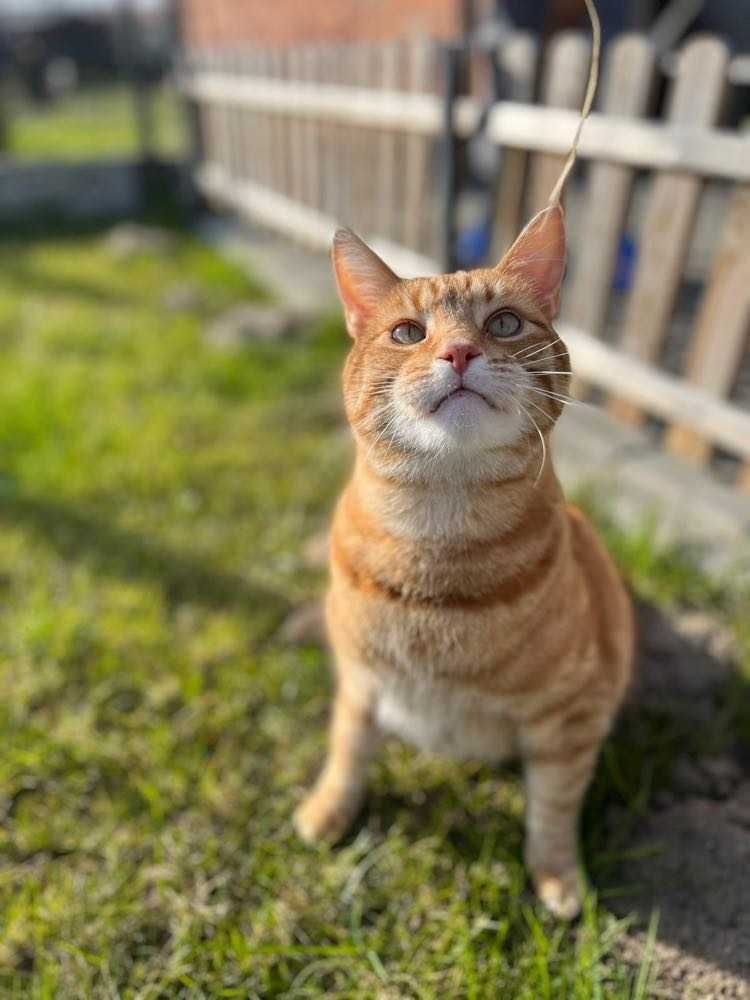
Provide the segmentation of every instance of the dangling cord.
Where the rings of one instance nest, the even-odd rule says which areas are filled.
[[[601,45],[601,29],[598,14],[593,0],[584,0],[591,23],[592,31],[592,50],[588,81],[580,118],[571,147],[559,177],[549,197],[548,202],[549,207],[559,206],[564,185],[576,161],[580,138],[584,124],[590,113],[597,87],[599,72]]]

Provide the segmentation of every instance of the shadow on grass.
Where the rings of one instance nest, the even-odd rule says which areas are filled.
[[[182,551],[178,552],[140,534],[115,526],[97,514],[47,499],[26,496],[0,497],[0,522],[21,524],[54,548],[63,557],[70,560],[88,560],[99,572],[124,579],[149,581],[161,585],[167,603],[171,606],[187,602],[218,608],[228,608],[261,615],[267,620],[267,632],[274,630],[288,611],[288,603],[283,596],[250,583],[239,575],[225,573]]]
[[[744,996],[737,984],[750,977],[750,881],[745,875],[750,869],[750,757],[742,715],[750,701],[750,688],[723,647],[722,628],[698,613],[679,615],[671,619],[649,604],[638,604],[640,639],[637,674],[629,700],[604,751],[584,814],[584,832],[590,871],[603,900],[620,916],[632,915],[642,932],[655,912],[658,916],[658,941],[672,950],[662,961],[663,988],[693,991],[690,995]]]
[[[194,213],[192,205],[180,199],[173,184],[162,189],[160,197],[135,212],[117,213],[88,218],[78,218],[64,214],[52,207],[43,207],[20,218],[6,221],[0,232],[0,248],[10,243],[49,239],[73,241],[106,233],[112,226],[124,222],[132,222],[172,229],[177,232],[183,232],[193,221]]]
[[[68,296],[78,307],[82,302],[105,306],[129,306],[138,300],[138,294],[127,295],[109,290],[96,283],[73,278],[63,279],[48,272],[39,273],[35,268],[22,260],[13,257],[5,250],[2,263],[4,281],[16,290],[22,290],[24,295],[41,294],[46,297],[53,296]]]

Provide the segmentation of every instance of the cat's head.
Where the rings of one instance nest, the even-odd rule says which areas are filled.
[[[338,287],[353,345],[343,374],[347,415],[359,442],[395,453],[429,455],[431,460],[458,454],[467,458],[518,444],[549,431],[563,408],[558,397],[566,395],[571,371],[567,351],[550,324],[557,313],[565,262],[565,234],[561,208],[552,206],[534,217],[496,267],[427,278],[401,280],[352,232],[340,229],[334,238],[333,259]]]

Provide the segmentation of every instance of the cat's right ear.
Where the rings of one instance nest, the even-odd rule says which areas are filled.
[[[332,249],[332,257],[338,292],[344,308],[347,328],[351,336],[355,337],[362,331],[384,297],[399,280],[386,264],[360,239],[350,229],[340,229],[335,233]]]

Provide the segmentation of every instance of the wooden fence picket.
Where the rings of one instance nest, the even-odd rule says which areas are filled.
[[[223,104],[221,110],[220,128],[221,132],[221,151],[220,155],[221,161],[227,171],[231,173],[232,157],[232,140],[233,122],[232,117],[233,109],[227,104]],[[217,64],[219,71],[227,75],[231,75],[232,53],[219,51],[217,55]]]
[[[377,139],[372,130],[358,129],[355,136],[355,156],[353,185],[354,215],[353,221],[361,234],[368,235],[374,228],[376,222],[374,194],[376,179],[373,175],[373,165],[377,151]],[[377,87],[378,66],[376,48],[372,43],[362,43],[357,48],[354,68],[356,85],[365,88]]]
[[[376,165],[378,176],[376,231],[378,235],[393,238],[397,216],[396,206],[397,200],[397,135],[391,130],[383,130],[380,137],[378,159]],[[382,47],[380,53],[380,89],[387,91],[394,91],[398,90],[399,70],[399,43],[389,42]]]
[[[224,108],[220,102],[216,102],[211,107],[209,132],[212,152],[216,162],[221,163],[223,159],[224,143]],[[209,72],[220,69],[220,54],[215,50],[207,52],[206,59],[207,68]]]
[[[607,312],[618,253],[635,173],[634,168],[613,163],[595,162],[589,166],[585,199],[584,217],[572,256],[573,272],[572,287],[567,291],[565,315],[574,324],[594,336],[601,336]],[[630,33],[617,39],[608,50],[604,68],[601,105],[603,113],[633,118],[645,114],[653,88],[655,63],[654,49],[646,36]],[[576,390],[576,395],[581,395],[582,386]]]
[[[275,186],[276,190],[283,194],[289,194],[290,188],[289,129],[289,116],[274,115],[274,162]],[[275,49],[272,54],[271,71],[273,79],[282,81],[285,77],[287,52],[283,49]]]
[[[360,233],[367,233],[369,227],[367,217],[368,191],[369,181],[367,164],[369,140],[368,129],[353,129],[350,133],[350,143],[351,171],[349,193],[351,205],[349,219],[352,226]],[[350,46],[348,64],[348,85],[360,89],[366,88],[370,85],[369,64],[370,46],[364,43],[358,43]]]
[[[304,134],[305,124],[300,118],[293,118],[287,123],[288,139],[287,148],[289,159],[289,195],[296,201],[304,201],[305,189],[304,166]],[[291,81],[297,81],[301,80],[303,72],[301,49],[297,46],[289,47],[286,60],[286,78]]]
[[[229,130],[230,146],[230,171],[233,177],[241,179],[243,175],[245,158],[244,157],[244,125],[242,108],[232,108],[230,114],[230,126]],[[243,71],[243,55],[240,49],[236,49],[230,54],[229,71],[234,78],[239,79]]]
[[[429,196],[428,177],[431,141],[428,137],[412,134],[405,137],[404,203],[403,222],[403,244],[414,250],[420,250],[423,244],[424,219],[429,213]],[[426,37],[418,37],[408,47],[407,89],[416,93],[424,93],[428,90],[434,47]]]
[[[541,104],[558,108],[578,109],[581,105],[587,82],[590,53],[590,43],[586,36],[579,32],[563,32],[552,41],[545,54],[545,69],[542,83]],[[565,159],[564,155],[538,154],[533,157],[530,184],[529,217],[545,207]]]
[[[306,121],[305,166],[305,172],[307,184],[307,204],[316,209],[323,209],[322,148],[322,129],[319,120],[311,119]],[[303,80],[312,86],[319,81],[321,56],[319,45],[311,45],[305,48],[303,63]]]
[[[259,110],[256,115],[257,144],[259,165],[258,174],[260,182],[264,187],[271,188],[273,183],[272,177],[271,126],[271,117],[268,112]],[[267,68],[270,56],[268,52],[259,49],[254,56],[254,72],[258,78],[264,78],[267,74]]]
[[[241,179],[246,180],[254,179],[255,159],[255,114],[253,109],[243,108],[239,119],[240,163]],[[238,72],[241,78],[252,72],[252,52],[244,46],[238,58]]]
[[[703,186],[702,178],[675,171],[667,171],[657,175],[645,207],[644,223],[639,242],[638,261],[634,285],[627,304],[621,347],[640,359],[657,362],[665,339],[689,246],[698,202]],[[670,98],[669,121],[675,123],[688,123],[692,126],[712,126],[719,117],[724,91],[729,58],[726,44],[715,38],[699,38],[686,45],[680,55],[677,75]],[[608,408],[618,419],[635,424],[642,422],[646,415],[627,400],[616,397],[609,401]]]
[[[323,194],[322,207],[327,214],[337,219],[338,215],[339,191],[338,193],[337,146],[338,129],[335,123],[323,122],[321,126],[321,171],[323,186]],[[335,46],[329,43],[320,45],[319,82],[326,84],[336,83],[336,67]]]
[[[494,263],[499,260],[518,234],[523,225],[523,196],[529,156],[523,149],[507,147],[502,150],[499,175],[494,196],[494,217],[489,260]],[[517,32],[503,44],[498,54],[499,66],[508,83],[507,100],[529,103],[533,100],[539,53],[539,46],[535,36],[527,32]]]
[[[735,189],[722,236],[698,315],[690,345],[685,374],[688,381],[722,397],[729,396],[750,338],[750,184]],[[705,463],[711,452],[711,443],[694,430],[674,425],[667,434],[666,445],[671,451],[697,464]]]
[[[336,170],[335,201],[334,216],[338,222],[348,224],[351,220],[350,204],[351,170],[351,129],[342,124],[334,127],[334,141]],[[349,47],[333,45],[329,56],[330,82],[339,86],[347,86],[347,81]]]

